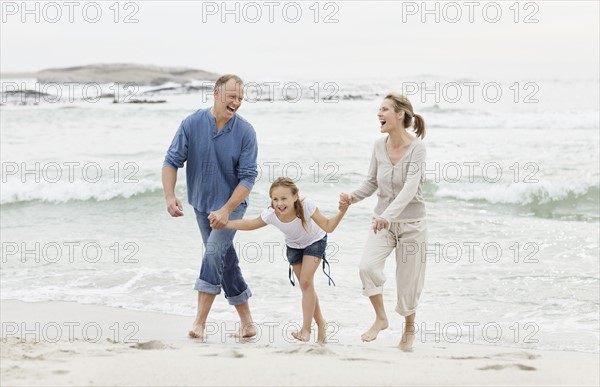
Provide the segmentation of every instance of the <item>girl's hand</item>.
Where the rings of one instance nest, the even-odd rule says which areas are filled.
[[[339,211],[344,212],[346,212],[349,207],[350,204],[345,201],[344,202],[341,198],[339,202],[339,208],[338,206]]]
[[[345,193],[341,193],[340,195],[339,204],[339,210],[345,212],[351,204],[354,198],[352,195],[349,195]]]
[[[388,221],[383,218],[379,217],[373,221],[373,229],[374,233],[378,233],[376,232],[383,230],[381,229],[386,229],[390,226],[389,225]]]

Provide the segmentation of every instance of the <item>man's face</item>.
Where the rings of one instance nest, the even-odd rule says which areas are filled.
[[[222,117],[228,119],[232,118],[234,114],[239,108],[243,100],[243,84],[239,83],[236,83],[235,79],[231,79],[214,91],[215,103],[215,112],[218,117]]]

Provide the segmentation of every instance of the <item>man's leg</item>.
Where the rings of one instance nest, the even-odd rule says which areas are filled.
[[[252,294],[248,286],[243,277],[239,264],[239,259],[237,254],[233,245],[233,240],[236,230],[213,230],[213,233],[218,233],[219,239],[215,239],[222,247],[229,246],[224,253],[222,284],[225,295],[230,305],[234,305],[240,318],[240,326],[239,337],[251,337],[256,335],[256,329],[253,323],[248,301]],[[230,215],[229,219],[232,220],[242,219],[246,209],[246,205],[241,203]]]
[[[214,241],[215,236],[210,226],[207,213],[195,211],[197,220],[202,237],[204,246],[204,253],[199,277],[196,281],[194,288],[198,291],[197,312],[192,328],[188,333],[189,336],[195,338],[204,338],[204,331],[206,321],[216,295],[220,293],[221,289],[221,281],[223,270],[223,261],[221,254],[222,248]]]
[[[222,285],[225,295],[230,305],[234,305],[239,316],[240,320],[240,327],[238,336],[246,338],[255,336],[257,332],[254,326],[249,306],[248,300],[252,294],[242,275],[239,265],[239,258],[232,244],[225,255]]]
[[[202,292],[198,292],[197,313],[195,320],[192,327],[188,333],[189,337],[203,339],[206,320],[216,295]]]

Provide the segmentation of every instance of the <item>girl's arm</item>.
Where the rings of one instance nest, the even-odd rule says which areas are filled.
[[[347,206],[346,209],[340,211],[334,216],[328,219],[316,208],[311,218],[313,219],[318,226],[326,232],[329,233],[333,232],[340,222],[345,214],[347,209]]]
[[[267,225],[260,216],[255,219],[249,219],[229,220],[225,227],[225,228],[229,229],[242,230],[254,230],[263,227]]]

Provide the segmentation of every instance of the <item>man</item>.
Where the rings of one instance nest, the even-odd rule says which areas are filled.
[[[251,292],[242,275],[239,265],[239,260],[233,246],[234,230],[223,229],[229,219],[241,219],[247,207],[247,199],[257,176],[257,144],[255,131],[250,123],[236,113],[243,101],[243,82],[238,76],[229,74],[219,77],[214,88],[214,105],[210,108],[200,109],[183,120],[167,152],[162,171],[162,181],[169,214],[173,217],[183,216],[183,206],[174,193],[178,170],[187,162],[186,172],[188,201],[193,206],[205,248],[199,277],[193,288],[198,291],[197,315],[188,336],[203,339],[206,320],[216,295],[220,293],[222,288],[229,303],[235,306],[240,318],[240,337],[250,337],[256,335],[248,303]]]

